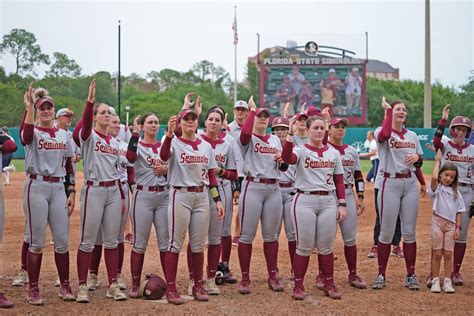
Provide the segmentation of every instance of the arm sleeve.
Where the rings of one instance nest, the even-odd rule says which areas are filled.
[[[34,135],[34,125],[25,123],[23,131],[21,135],[21,140],[23,144],[27,145],[32,143]]]
[[[19,131],[20,139],[22,143],[22,145],[25,145],[22,140],[21,138],[22,132],[24,128],[25,121],[27,113],[25,110],[24,112],[20,126]]]
[[[240,143],[244,146],[248,145],[250,143],[252,136],[253,125],[254,123],[256,112],[251,110],[241,130],[240,139]]]
[[[171,144],[172,138],[165,136],[160,152],[160,156],[161,160],[166,161],[167,161],[170,159],[171,155]]]
[[[210,187],[217,186],[218,183],[213,171],[213,169],[209,169],[208,172],[209,181],[209,185]]]
[[[438,126],[435,132],[433,139],[433,144],[435,148],[436,152],[438,149],[443,150],[444,146],[443,142],[442,144],[442,139],[444,132],[446,121],[447,120],[441,119],[438,124]]]
[[[393,109],[389,108],[391,109],[387,109],[385,115],[384,119],[382,123],[382,127],[380,131],[377,136],[377,140],[380,144],[386,141],[390,138],[392,130]]]
[[[135,170],[133,166],[128,166],[126,167],[127,171],[127,183],[131,185],[135,183]]]
[[[86,105],[85,109],[82,116],[83,124],[80,135],[82,139],[83,140],[87,140],[90,136],[92,132],[93,122],[93,103],[87,102]]]
[[[235,170],[225,169],[222,175],[221,176],[222,178],[227,179],[231,181],[233,181],[237,179],[237,171]]]
[[[128,147],[126,155],[127,160],[132,163],[136,161],[137,159],[137,149],[139,137],[139,134],[137,133],[133,133],[129,141]]]
[[[282,159],[283,159],[285,163],[292,164],[296,164],[297,160],[297,156],[293,153],[293,143],[288,141],[287,140],[283,146],[282,155]]]
[[[77,123],[73,131],[73,139],[78,148],[80,147],[80,135],[79,135],[83,126],[83,119],[81,118]]]
[[[424,179],[421,167],[417,167],[415,171],[415,174],[418,180],[421,185],[425,185],[425,179]]]
[[[325,131],[322,142],[324,144],[322,145],[327,145],[329,136],[329,132],[330,131],[326,130]]]
[[[336,189],[336,193],[338,200],[343,199],[345,199],[345,188],[344,183],[343,174],[334,174],[333,177]]]

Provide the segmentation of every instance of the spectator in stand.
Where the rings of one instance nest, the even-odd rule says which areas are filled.
[[[331,83],[327,81],[325,83],[322,79],[320,91],[322,100],[321,103],[321,110],[326,109],[324,108],[329,108],[329,112],[331,116],[333,115],[335,95],[334,94]]]
[[[357,67],[353,67],[350,74],[346,77],[345,82],[346,86],[345,95],[346,99],[347,115],[354,114],[354,111],[360,112],[361,97],[362,91],[362,79],[359,74],[359,70]]]
[[[289,107],[294,109],[294,104],[296,95],[296,92],[292,85],[289,77],[285,76],[283,82],[277,90],[276,92],[276,96],[278,97],[280,105],[279,107],[280,111],[280,114],[283,115],[285,106],[288,101],[293,107]],[[292,115],[295,113],[289,113]]]
[[[303,87],[299,96],[299,110],[295,112],[301,111],[302,106],[305,104],[307,105],[305,106],[309,106],[313,105],[314,96],[312,90],[311,86],[306,79],[303,83]]]
[[[301,100],[298,98],[301,93],[304,85],[305,79],[304,75],[299,72],[299,68],[296,66],[292,66],[291,72],[288,75],[289,80],[295,91],[296,95],[294,105],[293,103],[294,109],[294,113],[296,113],[300,111],[301,107]]]

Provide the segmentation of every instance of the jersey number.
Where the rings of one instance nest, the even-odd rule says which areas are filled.
[[[332,186],[333,185],[334,185],[333,179],[333,175],[331,174],[327,174],[327,181],[326,181],[328,185]]]

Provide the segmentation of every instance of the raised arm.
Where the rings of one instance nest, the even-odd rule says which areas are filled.
[[[166,134],[166,136],[163,142],[160,152],[160,156],[161,160],[166,161],[170,160],[171,154],[171,143],[176,127],[177,116],[173,116],[169,118],[168,123],[168,128]]]
[[[439,171],[441,160],[442,154],[441,150],[438,150],[435,157],[435,162],[433,167],[431,183],[431,188],[434,193],[438,184],[438,182]]]
[[[443,108],[443,112],[442,117],[439,122],[433,138],[433,144],[436,151],[439,150],[437,149],[443,150],[444,146],[442,142],[442,138],[444,133],[446,122],[449,116],[450,108],[449,110],[450,105],[448,104]]]
[[[96,83],[94,78],[90,84],[88,98],[87,100],[85,109],[82,116],[83,124],[80,134],[82,140],[87,140],[90,136],[92,132],[93,124],[93,110],[95,99]]]
[[[253,126],[255,118],[256,112],[256,106],[253,100],[253,96],[251,96],[248,102],[250,112],[242,128],[240,136],[240,141],[243,146],[247,145],[250,143],[252,136]]]
[[[392,128],[393,110],[389,104],[386,101],[385,97],[383,97],[382,101],[382,105],[385,111],[385,115],[384,119],[382,123],[382,127],[379,133],[378,134],[377,141],[381,143],[382,143],[388,140],[391,136]]]

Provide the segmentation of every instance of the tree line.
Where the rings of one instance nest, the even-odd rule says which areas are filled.
[[[60,52],[55,52],[50,56],[42,52],[34,34],[22,29],[14,29],[9,33],[4,35],[0,44],[0,54],[10,54],[15,58],[16,64],[15,72],[7,74],[4,68],[0,67],[0,126],[18,126],[24,109],[22,96],[29,83],[34,80],[36,87],[46,87],[54,99],[57,108],[68,107],[77,113],[75,120],[78,120],[84,106],[90,81],[95,77],[97,84],[97,95],[96,100],[117,107],[117,75],[102,71],[88,75],[82,74],[82,70],[75,60]],[[125,116],[124,106],[130,106],[130,117],[148,112],[156,112],[163,124],[181,108],[183,97],[191,91],[200,96],[203,103],[204,111],[209,107],[216,104],[223,106],[229,113],[229,119],[232,119],[233,88],[231,78],[224,68],[205,59],[193,65],[188,71],[182,72],[171,69],[152,70],[143,77],[135,73],[121,77],[122,87],[122,120]],[[372,78],[367,79],[367,124],[361,126],[376,127],[384,119],[380,104],[383,95],[389,100],[401,100],[406,103],[408,112],[407,125],[413,127],[423,127],[423,100],[424,88],[423,83],[411,80],[393,81],[385,81]],[[438,82],[432,85],[432,125],[436,126],[444,105],[450,103],[453,114],[461,114],[471,118],[474,117],[474,75],[466,83],[457,89],[445,86]],[[258,71],[254,63],[247,63],[244,81],[238,83],[237,98],[246,100],[253,94],[258,101]],[[38,77],[34,68],[42,64],[50,65],[43,77]]]

